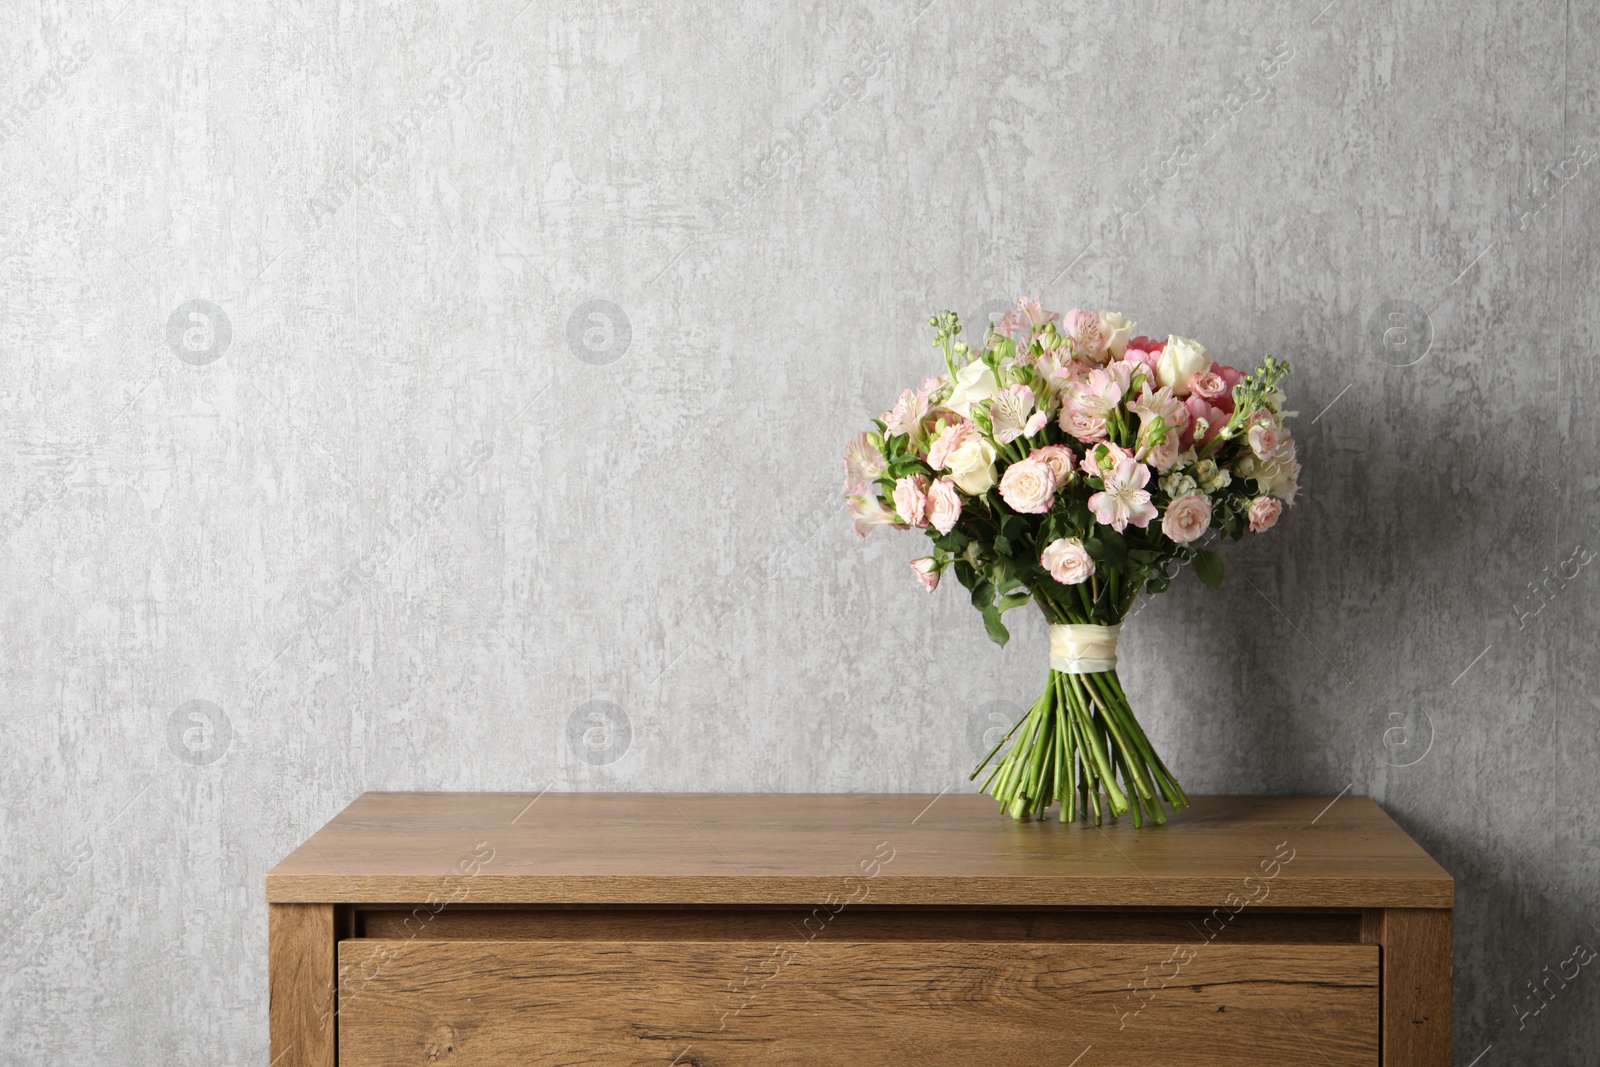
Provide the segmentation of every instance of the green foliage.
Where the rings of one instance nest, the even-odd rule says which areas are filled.
[[[1196,575],[1203,583],[1214,588],[1218,587],[1222,584],[1224,577],[1224,565],[1220,556],[1213,551],[1202,549],[1195,552],[1193,558],[1193,565]]]

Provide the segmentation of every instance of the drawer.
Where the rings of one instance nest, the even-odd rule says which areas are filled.
[[[736,941],[387,940],[347,939],[338,943],[339,1063],[345,1067],[553,1065],[587,1064],[722,1067],[867,1067],[871,1065],[1051,1065],[1182,1064],[1190,1067],[1301,1062],[1340,1067],[1378,1063],[1379,955],[1376,945],[1192,942],[1187,945],[1058,941]]]

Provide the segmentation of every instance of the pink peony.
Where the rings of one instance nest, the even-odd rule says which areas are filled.
[[[1071,451],[1063,445],[1048,445],[1033,450],[1027,458],[1046,465],[1054,475],[1056,487],[1059,488],[1070,479],[1075,460]]]
[[[1051,465],[1029,458],[1018,462],[1008,467],[1001,479],[999,487],[1000,495],[1013,510],[1026,514],[1043,514],[1048,512],[1054,500],[1056,485],[1056,477]]]
[[[1095,563],[1079,538],[1066,538],[1053,541],[1042,552],[1040,562],[1054,580],[1063,585],[1081,584],[1095,573]]]
[[[924,557],[910,561],[910,566],[918,580],[929,593],[933,592],[939,584],[941,576],[941,572],[933,558],[929,557]]]
[[[1192,542],[1204,534],[1209,527],[1212,513],[1212,506],[1204,496],[1199,494],[1191,494],[1180,497],[1169,504],[1161,524],[1162,531],[1173,541],[1180,544]]]
[[[1283,505],[1279,500],[1266,496],[1258,496],[1252,500],[1248,510],[1249,527],[1254,532],[1260,533],[1268,530],[1275,524],[1281,514]]]
[[[1184,402],[1191,419],[1181,435],[1181,446],[1185,449],[1192,447],[1200,447],[1209,442],[1229,420],[1228,413],[1219,408],[1213,406],[1203,398],[1192,395]]]
[[[877,497],[878,496],[853,496],[848,499],[848,506],[853,518],[854,531],[864,540],[875,526],[897,523],[895,515],[885,507]]]
[[[976,427],[969,421],[964,420],[947,427],[939,434],[929,449],[928,458],[929,466],[936,470],[942,470],[948,467],[949,457],[967,438]]]
[[[885,468],[881,453],[867,440],[867,436],[864,432],[859,434],[847,444],[844,458],[846,474],[843,491],[847,496],[860,495],[868,492],[877,476]]]
[[[953,483],[948,478],[940,478],[933,482],[926,493],[926,514],[929,524],[941,534],[948,534],[959,519],[962,509],[961,499]]]
[[[1147,491],[1143,487],[1149,482],[1150,468],[1129,456],[1119,460],[1113,468],[1103,473],[1105,489],[1090,497],[1088,505],[1099,523],[1110,526],[1120,532],[1130,523],[1143,529],[1158,513]]]
[[[919,474],[902,477],[896,481],[892,496],[896,513],[901,521],[911,526],[922,527],[927,525],[926,510],[927,478]]]

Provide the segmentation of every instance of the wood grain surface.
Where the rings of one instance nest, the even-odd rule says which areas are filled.
[[[1216,907],[1238,897],[1280,849],[1293,851],[1293,861],[1280,865],[1258,904],[1285,907],[1450,907],[1452,879],[1367,797],[1199,797],[1165,826],[1135,831],[1127,821],[1107,827],[1011,822],[987,798],[975,795],[512,794],[366,793],[266,875],[266,899],[277,902],[446,903],[811,903],[845,895],[854,903]]]
[[[273,1067],[334,1067],[336,1060],[335,989],[336,963],[334,907],[327,904],[270,904],[268,914],[270,1055]]]
[[[1058,1064],[1180,1063],[1194,1067],[1298,1063],[1371,1066],[1378,1062],[1378,949],[1373,946],[1208,945],[1163,969],[1171,946],[1028,943],[815,943],[781,958],[768,943],[599,943],[352,940],[341,943],[341,1064],[352,1067],[447,1063],[460,1067],[569,1064],[830,1067],[839,1065]],[[1142,985],[1156,971],[1175,974],[1171,983]]]
[[[1452,917],[1449,911],[1430,909],[1396,909],[1384,911],[1381,925],[1383,1002],[1383,1062],[1386,1067],[1449,1067],[1451,1061]]]

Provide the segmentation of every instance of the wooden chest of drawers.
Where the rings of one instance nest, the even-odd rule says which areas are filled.
[[[397,1067],[401,1065],[855,1065],[1372,1064],[1443,1067],[1450,1063],[1450,878],[1367,797],[1207,797],[1155,830],[1010,822],[986,797],[945,795],[476,794],[365,794],[268,874],[273,1067]]]

